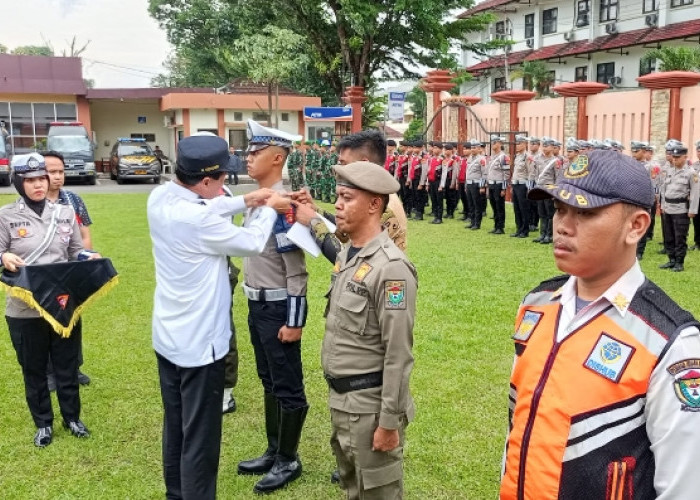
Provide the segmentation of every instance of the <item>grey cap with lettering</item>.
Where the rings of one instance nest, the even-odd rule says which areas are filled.
[[[537,200],[554,198],[564,203],[578,208],[589,209],[606,206],[619,202],[629,203],[648,209],[652,207],[654,200],[654,192],[649,174],[643,165],[629,156],[616,151],[593,151],[586,155],[580,155],[571,163],[557,183],[532,189],[528,194],[528,199]]]
[[[368,161],[358,161],[343,165],[338,165],[332,166],[336,176],[336,184],[377,194],[392,194],[397,192],[400,187],[399,183],[384,167]]]

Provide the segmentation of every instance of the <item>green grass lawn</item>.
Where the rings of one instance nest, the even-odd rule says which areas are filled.
[[[416,420],[408,427],[405,466],[406,499],[489,499],[497,496],[501,455],[506,428],[508,375],[512,361],[511,335],[517,306],[526,292],[544,279],[556,274],[550,247],[525,240],[487,234],[492,222],[487,218],[481,231],[466,231],[462,222],[447,219],[442,226],[410,221],[407,252],[419,271],[419,295],[415,334],[415,366],[411,384],[417,408]],[[22,379],[4,320],[0,353],[0,416],[0,499],[143,499],[164,498],[160,454],[162,411],[150,327],[154,274],[147,224],[145,194],[84,195],[94,222],[92,239],[97,250],[111,258],[120,275],[120,285],[92,306],[84,318],[84,371],[94,379],[90,386],[82,389],[83,419],[93,434],[89,440],[76,440],[56,424],[53,443],[46,449],[36,449],[31,441],[35,430],[26,405]],[[329,445],[330,425],[326,404],[327,388],[319,365],[324,303],[331,267],[325,260],[308,258],[310,313],[302,342],[307,394],[311,407],[299,450],[305,471],[301,479],[275,496],[297,500],[344,498],[339,489],[328,481],[335,464]],[[235,313],[241,362],[236,397],[240,409],[224,418],[218,492],[221,499],[255,498],[251,490],[256,478],[236,475],[237,462],[263,452],[262,390],[257,377],[247,329],[245,300],[239,288],[235,295]],[[650,244],[641,268],[684,307],[696,313],[700,313],[700,252],[690,252],[684,274],[658,270],[657,266],[666,260],[655,241]],[[507,206],[507,232],[513,232],[512,208]],[[0,196],[1,205],[15,198]],[[53,396],[54,412],[59,410]]]

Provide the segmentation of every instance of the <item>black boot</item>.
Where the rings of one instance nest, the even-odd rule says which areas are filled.
[[[659,266],[660,269],[671,269],[675,267],[677,263],[675,260],[670,260],[670,261],[664,264],[660,265]]]
[[[254,459],[239,462],[238,467],[238,474],[244,475],[261,474],[265,474],[272,468],[279,445],[280,411],[278,400],[274,394],[270,393],[265,393],[264,397],[265,415],[265,423],[268,447],[262,456]]]
[[[540,236],[532,240],[533,242],[540,243],[545,239],[547,232],[547,227],[546,218],[540,218]]]
[[[308,411],[308,406],[291,410],[281,409],[280,418],[279,448],[275,457],[274,464],[267,474],[254,486],[254,493],[268,493],[281,488],[300,477],[302,470],[302,464],[297,454],[298,447],[304,422]]]

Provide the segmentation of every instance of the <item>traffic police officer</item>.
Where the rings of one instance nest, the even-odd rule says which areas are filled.
[[[387,232],[382,230],[381,219],[390,194],[398,191],[398,183],[381,166],[362,161],[334,167],[337,178],[338,200],[336,204],[338,229],[349,236],[351,242],[338,255],[332,275],[326,310],[326,326],[322,349],[322,366],[330,388],[329,401],[332,426],[331,445],[337,460],[341,484],[349,499],[377,499],[402,498],[404,429],[413,418],[414,410],[409,384],[413,363],[412,347],[417,288],[416,271],[405,255],[391,240]]]
[[[505,138],[498,136],[491,136],[491,145],[492,149],[491,154],[487,161],[487,177],[489,201],[494,213],[494,229],[489,233],[494,234],[504,234],[505,222],[505,196],[510,176],[510,161],[508,155],[502,151],[503,145]]]
[[[528,169],[531,164],[528,160],[528,155],[527,148],[528,138],[523,135],[515,135],[515,142],[516,153],[514,157],[513,164],[512,190],[514,215],[516,224],[516,231],[511,237],[527,238],[529,234],[529,201],[527,198],[527,185],[529,178],[529,173]]]
[[[294,222],[292,212],[279,214],[262,254],[244,259],[244,292],[248,299],[249,313],[248,321],[258,374],[264,389],[265,423],[268,446],[262,456],[238,463],[238,474],[267,474],[253,487],[256,493],[267,493],[281,488],[301,475],[302,465],[297,453],[301,433],[308,409],[303,380],[301,352],[301,337],[307,314],[306,290],[307,280],[304,253],[287,238],[286,233]],[[248,171],[261,187],[282,192],[282,166],[296,137],[281,131],[263,126],[249,119]],[[245,226],[255,221],[259,210],[253,209],[246,214]]]

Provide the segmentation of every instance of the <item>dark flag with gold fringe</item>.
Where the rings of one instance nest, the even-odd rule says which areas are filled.
[[[68,337],[83,311],[94,299],[106,293],[118,283],[118,276],[109,258],[18,267],[18,272],[10,272],[5,269],[0,277],[0,284],[8,294],[21,300],[34,309],[63,337]]]

